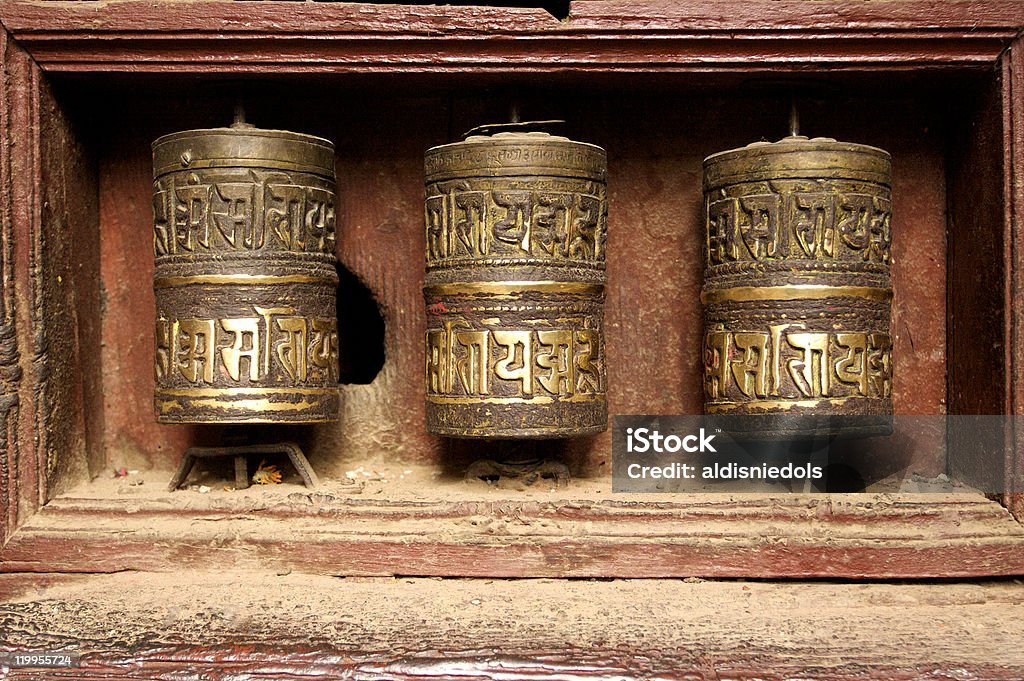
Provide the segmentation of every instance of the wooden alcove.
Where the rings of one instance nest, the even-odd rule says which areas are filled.
[[[1024,575],[1024,450],[1011,428],[995,443],[948,441],[941,432],[874,464],[880,478],[898,468],[972,483],[983,471],[999,470],[1006,494],[925,494],[622,496],[611,494],[608,435],[544,449],[569,461],[578,479],[565,490],[498,490],[460,483],[460,468],[488,447],[430,438],[422,426],[422,154],[474,125],[503,118],[512,95],[538,117],[565,117],[574,137],[609,150],[608,357],[611,413],[697,413],[700,408],[700,160],[709,153],[784,134],[788,100],[763,82],[783,78],[810,93],[802,103],[805,132],[884,147],[894,155],[895,405],[898,414],[1018,414],[1024,407],[1021,343],[1024,262],[1017,244],[1024,199],[1024,6],[1010,0],[870,0],[719,0],[712,2],[573,1],[564,21],[538,8],[331,3],[122,0],[91,2],[7,0],[0,6],[0,204],[3,229],[0,364],[3,434],[0,470],[0,582],[19,594],[43,584],[93,584],[59,574],[246,570],[355,577],[549,578],[944,579]],[[339,259],[355,283],[342,296],[372,296],[384,321],[384,366],[370,384],[341,386],[344,406],[339,424],[288,432],[302,440],[328,485],[313,493],[296,486],[242,493],[163,493],[163,482],[184,447],[216,436],[215,430],[157,425],[152,416],[151,139],[170,131],[226,124],[237,92],[243,92],[254,124],[322,135],[336,141],[339,184]],[[104,477],[119,466],[142,469],[147,485],[127,490]],[[353,494],[344,474],[361,468],[389,477]],[[178,651],[167,668],[191,669],[204,656]],[[992,678],[1016,678],[994,661],[992,669],[960,663]],[[372,304],[352,307],[359,323],[373,324]],[[943,603],[955,608],[972,597],[954,589]],[[1006,591],[999,608],[1017,609],[1019,595]],[[195,589],[216,594],[223,584],[199,580]],[[466,674],[497,675],[486,663]],[[422,676],[455,673],[431,667]]]

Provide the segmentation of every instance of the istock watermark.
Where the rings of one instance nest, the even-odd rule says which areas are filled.
[[[1013,442],[1024,442],[1024,432],[1010,416],[913,416],[885,419],[886,428],[865,428],[865,421],[839,418],[833,416],[788,418],[781,430],[778,421],[738,416],[665,416],[641,415],[612,417],[612,471],[614,492],[732,493],[885,492],[967,492],[1002,493],[1012,485],[1024,490],[1024,481],[1012,477],[1021,471],[1006,470],[1007,451]]]
[[[715,434],[707,434],[702,426],[697,434],[686,435],[681,437],[675,434],[664,436],[659,431],[646,428],[626,428],[627,444],[627,452],[634,453],[645,453],[651,451],[659,453],[675,453],[681,451],[692,453],[709,451],[717,452],[712,444]]]

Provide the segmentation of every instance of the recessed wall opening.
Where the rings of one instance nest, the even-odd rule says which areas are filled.
[[[371,291],[361,280],[342,264],[337,264],[338,279],[337,306],[339,345],[339,384],[370,384],[377,376],[385,363],[385,321]]]

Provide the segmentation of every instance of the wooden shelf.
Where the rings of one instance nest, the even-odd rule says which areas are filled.
[[[804,495],[743,494],[645,495],[612,494],[605,484],[580,484],[581,490],[495,490],[451,480],[418,494],[389,492],[358,494],[337,483],[314,492],[296,485],[238,492],[159,492],[131,488],[133,493],[114,497],[69,495],[54,499],[22,526],[0,555],[4,572],[108,572],[135,570],[175,572],[184,569],[261,569],[335,575],[485,577],[706,577],[887,579],[975,577],[1024,574],[1024,529],[998,504],[975,493]]]
[[[265,96],[254,111],[273,124],[336,138],[346,221],[338,235],[339,259],[376,295],[387,324],[386,366],[372,385],[343,387],[344,422],[308,434],[310,457],[329,480],[350,460],[380,455],[442,471],[459,468],[480,449],[429,437],[422,429],[422,151],[501,109],[500,84],[535,87],[532,97],[572,113],[586,139],[608,145],[610,162],[608,350],[611,413],[693,413],[699,410],[699,163],[703,155],[771,134],[770,96],[744,94],[745,81],[771,73],[818,79],[849,89],[837,105],[810,105],[825,133],[890,148],[896,162],[893,212],[902,215],[894,245],[897,412],[1019,414],[1024,408],[1021,222],[1024,130],[1024,6],[1008,0],[746,1],[670,3],[574,2],[569,20],[559,22],[540,9],[323,3],[130,0],[83,2],[7,0],[0,13],[0,186],[0,571],[179,570],[182,566],[292,569],[339,575],[654,577],[658,576],[889,578],[970,577],[1024,574],[1022,530],[1010,513],[1024,514],[1024,449],[1013,431],[996,443],[947,443],[943,433],[916,450],[892,451],[932,476],[944,471],[970,482],[973,466],[1002,471],[1008,483],[1003,505],[980,496],[640,499],[565,495],[541,501],[468,494],[453,500],[392,496],[379,502],[300,495],[268,502],[181,502],[178,497],[126,499],[75,496],[74,488],[122,458],[166,468],[198,435],[188,428],[162,429],[152,422],[148,142],[163,131],[220,124],[227,97],[216,89],[226,76],[243,76]],[[559,448],[583,479],[607,485],[608,435]]]

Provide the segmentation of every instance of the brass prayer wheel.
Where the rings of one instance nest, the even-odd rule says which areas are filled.
[[[775,143],[762,142],[712,155],[703,161],[706,231],[704,302],[704,389],[706,414],[758,415],[765,439],[817,435],[830,428],[834,434],[887,434],[892,428],[892,341],[890,333],[891,158],[882,149],[827,139],[792,136]]]
[[[184,131],[161,137],[153,143],[154,183],[154,235],[156,314],[155,408],[160,423],[304,423],[336,420],[339,400],[335,249],[335,180],[333,143],[313,136],[237,125],[227,128]]]
[[[542,132],[499,131],[428,149],[425,159],[426,197],[426,418],[429,432],[452,437],[509,438],[563,438],[602,432],[607,426],[603,309],[605,279],[606,191],[606,153],[601,147]]]

